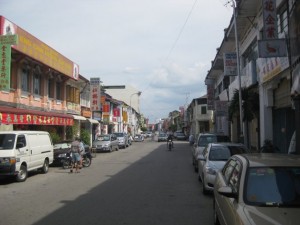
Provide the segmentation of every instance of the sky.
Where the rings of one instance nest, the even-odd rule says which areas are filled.
[[[142,92],[140,99],[140,112],[152,122],[168,117],[169,113],[182,106],[187,107],[194,98],[198,98],[206,94],[205,78],[224,36],[224,29],[228,27],[233,10],[227,0],[83,0],[0,0],[0,14],[45,43],[81,67],[79,73],[86,78],[99,77],[104,85],[129,85]]]

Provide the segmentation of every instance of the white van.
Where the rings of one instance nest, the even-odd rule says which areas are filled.
[[[47,173],[49,169],[49,165],[53,162],[53,146],[51,138],[48,132],[40,131],[0,131],[0,176],[4,175],[7,176],[15,176],[18,182],[26,181],[29,171],[40,169],[43,173]]]

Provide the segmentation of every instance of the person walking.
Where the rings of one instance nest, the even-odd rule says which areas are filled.
[[[79,142],[80,142],[79,148],[80,158],[80,163],[79,168],[81,169],[83,166],[83,162],[82,164],[83,160],[83,159],[85,152],[84,144],[82,140],[80,138]]]
[[[81,158],[80,155],[80,140],[77,136],[74,141],[71,144],[72,162],[73,160],[72,166],[70,170],[70,173],[73,173],[73,169],[75,168],[75,173],[79,173],[79,166]]]

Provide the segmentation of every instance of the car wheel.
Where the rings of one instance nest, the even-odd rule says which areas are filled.
[[[21,165],[20,170],[16,177],[16,181],[19,182],[24,182],[27,178],[28,174],[27,167],[23,165]]]
[[[213,207],[214,219],[214,225],[220,225],[220,224],[216,210],[215,206],[216,208],[215,204],[216,204],[214,199],[213,203]]]
[[[42,170],[42,173],[46,174],[48,172],[49,168],[49,164],[48,160],[45,159],[43,166],[41,170]]]

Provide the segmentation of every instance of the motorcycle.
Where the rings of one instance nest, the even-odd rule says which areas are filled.
[[[68,154],[67,152],[65,158],[63,158],[61,162],[62,162],[62,166],[64,169],[68,169],[72,167],[73,165],[73,159],[72,154],[73,154],[72,152],[68,152]],[[88,167],[90,166],[92,161],[92,157],[90,153],[91,152],[85,152],[82,159],[82,166],[84,167]]]
[[[168,150],[171,151],[173,146],[173,144],[172,140],[169,139],[167,142]]]

